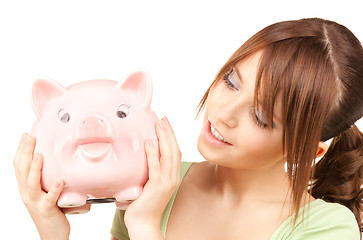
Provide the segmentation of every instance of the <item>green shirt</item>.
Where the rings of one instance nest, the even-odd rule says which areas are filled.
[[[271,237],[270,240],[298,240],[302,239],[307,240],[360,240],[360,232],[354,214],[349,209],[342,205],[335,203],[328,203],[320,199],[318,199],[310,203],[300,209],[299,213],[302,213],[304,209],[304,221],[302,221],[302,214],[299,215],[294,227],[292,227],[292,222],[295,216],[292,216],[280,225]],[[124,215],[125,211],[121,210],[116,210],[112,226],[111,233],[114,237],[120,240],[129,240],[127,229],[124,223]],[[171,210],[177,193],[180,187],[178,187],[169,202],[162,216],[161,223],[161,230],[164,237],[166,232],[167,225]],[[192,163],[190,162],[182,162],[181,169],[181,182]]]

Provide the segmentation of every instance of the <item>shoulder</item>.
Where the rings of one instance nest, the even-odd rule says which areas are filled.
[[[195,166],[195,163],[193,162],[181,162],[180,175],[180,181],[181,179],[180,185],[181,183],[184,179],[185,175],[187,175],[187,172],[189,176],[190,174],[189,175],[190,169],[190,167],[191,169],[194,164]]]
[[[211,172],[212,174],[213,172],[214,165],[213,165],[205,161],[201,162],[182,162],[181,169],[182,169],[181,173],[182,177],[184,172],[185,177],[184,182],[185,185],[189,185],[191,184],[197,186],[203,186],[206,181],[210,183]],[[184,171],[182,170],[185,169]]]
[[[194,162],[181,162],[181,170],[184,171],[182,170],[187,170],[194,164],[196,163]]]
[[[360,240],[360,233],[358,225],[354,215],[351,210],[344,206],[340,204],[334,203],[328,203],[322,200],[318,199],[305,207],[305,211],[303,214],[303,221],[297,222],[296,228],[296,234],[299,239],[327,239],[332,240],[337,239],[341,239]]]
[[[336,203],[329,203],[324,201],[320,199],[319,199],[317,200],[316,200],[315,204],[311,206],[311,210],[307,210],[309,211],[309,217],[310,215],[312,219],[315,219],[315,222],[329,222],[333,224],[346,225],[351,225],[356,226],[357,224],[355,217],[352,211],[346,207],[340,204]]]
[[[339,221],[339,219],[351,220],[355,219],[354,215],[351,210],[344,206],[340,204],[336,203],[330,203],[320,199],[317,199],[315,204],[311,204],[311,211],[310,209],[309,214],[313,217],[317,217],[321,218],[325,220],[335,221]]]

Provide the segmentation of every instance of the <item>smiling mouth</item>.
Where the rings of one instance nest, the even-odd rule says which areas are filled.
[[[110,150],[112,146],[112,142],[110,138],[89,138],[85,139],[80,139],[78,142],[78,147],[85,156],[85,157],[93,159],[94,158],[99,158],[103,156]]]
[[[221,134],[217,131],[213,125],[209,122],[210,126],[210,131],[212,135],[215,139],[224,143],[230,144],[231,146],[231,143],[230,143],[223,138]]]

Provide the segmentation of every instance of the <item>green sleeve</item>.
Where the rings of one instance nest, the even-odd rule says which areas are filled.
[[[320,218],[315,218],[307,227],[303,227],[301,231],[296,234],[296,239],[313,240],[341,240],[345,239],[354,240],[360,240],[360,233],[358,225],[354,215],[349,209],[343,206],[338,204],[333,204],[334,208],[327,209],[324,215],[323,213]]]
[[[124,218],[125,210],[116,209],[116,210],[113,221],[111,231],[110,230],[111,235],[119,240],[129,240],[129,237],[127,229],[124,222]]]
[[[352,211],[346,207],[337,203],[329,203],[320,199],[318,199],[300,209],[296,223],[293,225],[294,216],[292,216],[283,223],[275,232],[269,240],[360,240],[360,233],[358,224]]]

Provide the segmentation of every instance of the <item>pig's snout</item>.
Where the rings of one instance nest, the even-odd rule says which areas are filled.
[[[81,121],[77,129],[77,141],[76,143],[78,147],[77,150],[79,154],[80,158],[90,161],[99,161],[105,158],[112,149],[111,129],[107,121],[101,117],[97,116],[88,116]]]
[[[106,120],[98,116],[89,116],[82,120],[79,125],[77,133],[77,137],[82,139],[83,138],[105,137],[109,137],[111,130],[109,125]]]

